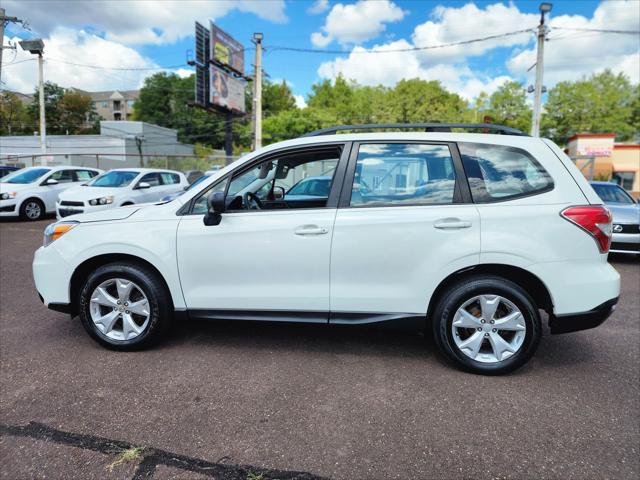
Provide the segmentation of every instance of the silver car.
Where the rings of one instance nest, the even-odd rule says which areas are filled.
[[[590,182],[593,188],[610,210],[613,216],[613,234],[610,252],[617,253],[640,254],[640,205],[622,188],[616,184],[607,182]]]

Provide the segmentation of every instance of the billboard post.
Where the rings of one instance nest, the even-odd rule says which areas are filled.
[[[229,158],[232,154],[233,122],[236,117],[240,117],[246,115],[245,90],[247,78],[244,73],[244,56],[245,50],[243,45],[211,22],[208,29],[196,21],[195,28],[195,60],[189,63],[196,67],[195,106],[205,109],[212,113],[224,114],[225,124],[225,153]]]

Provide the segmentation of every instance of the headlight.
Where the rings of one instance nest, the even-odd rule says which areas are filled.
[[[0,195],[0,200],[6,200],[15,198],[17,194],[17,192],[5,192],[1,194]]]
[[[105,205],[113,203],[114,197],[112,196],[106,196],[104,197],[97,198],[95,199],[89,200],[89,204],[93,206],[98,205]]]
[[[78,225],[79,222],[75,221],[66,221],[62,222],[54,223],[46,227],[44,234],[43,246],[45,247],[65,234]]]

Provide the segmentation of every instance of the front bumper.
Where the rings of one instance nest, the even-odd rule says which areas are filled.
[[[17,203],[15,199],[11,199],[9,200],[4,200],[0,201],[0,217],[11,217],[19,215],[19,211]]]
[[[552,334],[558,334],[567,333],[594,328],[602,324],[614,311],[618,300],[618,296],[605,302],[591,310],[583,313],[556,315],[551,315],[549,319],[549,325]]]

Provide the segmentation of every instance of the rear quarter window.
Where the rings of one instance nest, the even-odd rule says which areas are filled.
[[[551,177],[537,161],[528,153],[523,150],[511,147],[496,145],[465,143],[458,143],[465,172],[470,186],[473,201],[479,203],[496,202],[545,192],[553,189],[553,182]]]

